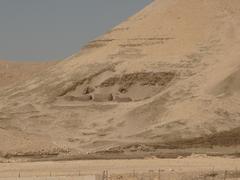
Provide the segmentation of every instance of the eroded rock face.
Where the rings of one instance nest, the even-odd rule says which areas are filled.
[[[126,89],[136,84],[140,84],[142,86],[154,86],[158,85],[159,86],[163,86],[167,84],[173,79],[174,75],[174,73],[170,72],[160,72],[156,73],[150,72],[141,72],[137,73],[125,74],[124,75],[117,77],[112,77],[106,80],[100,84],[100,87],[109,87],[113,86],[117,84],[121,86],[121,88],[125,88]]]
[[[121,75],[117,75],[112,77],[106,77],[100,81],[94,81],[93,79],[89,79],[82,83],[71,91],[66,94],[65,97],[72,93],[75,97],[82,96],[79,92],[82,88],[82,95],[90,94],[98,100],[93,99],[94,101],[101,102],[111,101],[115,98],[117,102],[123,101],[128,102],[145,100],[152,97],[156,95],[166,88],[176,75],[172,72],[156,72],[158,73],[150,72],[140,72],[136,73],[133,73]],[[98,74],[95,78],[96,80],[102,74]],[[106,91],[108,94],[112,94],[113,98],[110,98],[110,95],[106,95]],[[119,93],[125,96],[118,96]],[[97,95],[94,94],[97,93]]]

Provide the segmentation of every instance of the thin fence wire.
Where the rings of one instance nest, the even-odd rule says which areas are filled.
[[[52,172],[45,173],[45,175],[32,176],[25,173],[19,171],[17,175],[12,177],[6,177],[8,176],[2,177],[0,173],[0,180],[240,180],[240,172],[236,167],[236,170],[232,171],[217,171],[213,169],[209,170],[208,172],[196,173],[191,173],[189,172],[187,173],[171,171],[167,171],[159,169],[160,170],[150,170],[146,172],[140,173],[133,169],[131,173],[121,174],[110,174],[112,173],[108,171],[110,170],[105,170],[98,174],[94,175],[90,175],[81,173],[81,171],[75,172],[71,172],[63,174]]]

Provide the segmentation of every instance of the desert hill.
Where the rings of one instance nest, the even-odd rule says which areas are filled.
[[[4,157],[21,156],[72,154],[70,155],[89,154],[99,152],[137,152],[141,151],[150,152],[166,147],[173,148],[179,148],[186,142],[188,147],[194,146],[194,142],[198,142],[197,146],[205,145],[207,141],[212,142],[215,138],[213,145],[222,146],[238,145],[239,141],[237,132],[240,125],[240,75],[240,55],[239,51],[240,43],[240,0],[156,0],[141,11],[102,36],[86,45],[80,52],[43,71],[32,79],[18,85],[11,86],[0,93],[0,135],[5,139],[1,142],[0,149]],[[216,139],[223,137],[226,132],[232,143],[222,143]]]
[[[33,75],[46,69],[50,66],[57,63],[56,62],[56,61],[39,62],[25,61],[8,61],[0,60],[0,87],[2,88],[15,83],[18,83],[27,79],[31,78]]]

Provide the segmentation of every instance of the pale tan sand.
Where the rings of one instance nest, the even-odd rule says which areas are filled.
[[[87,175],[102,174],[103,170],[108,170],[109,175],[114,174],[123,174],[142,173],[146,173],[150,171],[154,171],[155,173],[161,170],[161,173],[171,174],[178,173],[191,173],[195,174],[202,173],[208,173],[213,171],[217,172],[228,171],[235,171],[240,168],[240,159],[222,158],[211,158],[207,157],[203,158],[199,158],[193,157],[194,158],[178,159],[159,159],[137,160],[105,160],[77,161],[55,162],[47,162],[25,163],[20,163],[0,164],[0,177],[18,177],[20,172],[20,177],[49,176],[69,176]]]

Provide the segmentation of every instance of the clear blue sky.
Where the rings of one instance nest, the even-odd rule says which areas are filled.
[[[63,59],[73,53],[78,52],[81,47],[87,42],[102,34],[128,17],[132,15],[142,8],[147,4],[151,2],[151,0],[0,0],[0,59],[5,60],[48,60]]]

